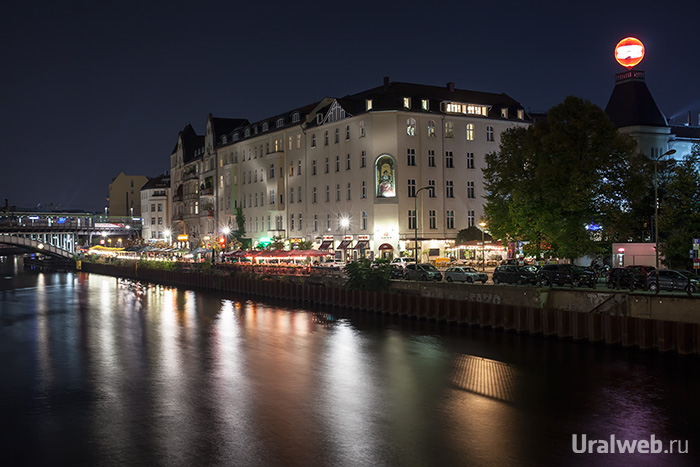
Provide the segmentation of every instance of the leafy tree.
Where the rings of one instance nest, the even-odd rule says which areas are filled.
[[[308,250],[312,248],[313,244],[314,243],[308,240],[303,240],[297,243],[297,248],[300,250]]]
[[[245,223],[246,219],[242,209],[240,206],[235,208],[235,221],[237,226],[237,230],[235,231],[234,235],[239,241],[244,238],[246,233],[245,228]]]
[[[273,236],[270,243],[269,244],[267,249],[272,250],[280,250],[284,249],[285,245],[284,239],[280,236]]]
[[[627,219],[617,213],[628,211],[634,202],[630,174],[635,152],[635,143],[628,136],[620,134],[601,109],[588,101],[568,96],[564,102],[551,109],[546,118],[527,128],[512,128],[502,135],[499,150],[486,156],[487,166],[484,170],[485,186],[487,191],[485,211],[490,230],[498,237],[530,242],[525,248],[527,254],[542,255],[542,250],[549,249],[554,256],[574,258],[589,254],[599,254],[609,250],[609,241],[603,242],[592,236],[584,226],[593,222],[602,225],[611,232],[616,232],[616,223]]]
[[[692,268],[692,261],[689,257],[689,251],[692,247],[692,238],[700,238],[700,172],[698,166],[700,162],[700,145],[695,144],[692,153],[681,161],[669,164],[671,168],[660,195],[659,216],[659,251],[665,257],[664,264],[670,268],[688,269]]]
[[[345,285],[352,289],[378,291],[387,289],[390,283],[390,277],[391,267],[389,261],[384,259],[376,260],[374,264],[369,260],[365,258],[358,259],[360,260],[350,262],[345,266],[344,270],[348,277]]]
[[[466,229],[461,229],[457,234],[455,241],[455,245],[462,245],[467,243],[471,241],[482,241],[482,232],[477,226],[471,226]],[[492,241],[492,236],[487,233],[484,233],[484,240]]]

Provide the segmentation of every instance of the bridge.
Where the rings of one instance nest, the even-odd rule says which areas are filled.
[[[16,246],[45,255],[73,259],[78,246],[82,244],[93,245],[93,236],[100,236],[104,240],[111,242],[111,237],[127,237],[139,234],[141,227],[141,219],[128,217],[111,217],[83,213],[29,212],[12,212],[0,214],[0,244]]]

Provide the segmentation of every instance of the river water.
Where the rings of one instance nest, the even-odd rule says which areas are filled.
[[[0,442],[3,465],[445,466],[696,465],[700,463],[700,358],[685,357],[359,313],[317,308],[303,309],[236,296],[226,296],[83,273],[24,273],[19,258],[0,258]],[[617,441],[645,441],[661,453],[581,453],[584,434],[594,450],[617,445]]]

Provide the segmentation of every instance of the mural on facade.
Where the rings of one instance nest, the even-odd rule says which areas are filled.
[[[375,165],[376,169],[376,182],[377,188],[376,192],[378,197],[388,198],[396,196],[395,183],[395,163],[393,157],[386,155],[382,155],[377,160]]]

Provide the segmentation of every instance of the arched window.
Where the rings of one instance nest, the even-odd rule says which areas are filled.
[[[262,125],[262,131],[265,132],[269,130],[269,124],[266,122],[265,121]]]
[[[416,120],[412,118],[408,118],[407,121],[407,135],[411,136],[415,136],[416,126]]]
[[[300,114],[297,112],[296,112],[292,114],[292,123],[298,123],[300,119]]]
[[[276,127],[279,128],[283,126],[284,124],[284,118],[281,117],[277,119],[276,123]]]
[[[469,141],[473,141],[474,139],[474,123],[470,123],[466,125],[466,140]]]
[[[378,158],[375,164],[376,182],[376,196],[383,198],[392,198],[396,196],[395,183],[395,162],[392,156],[385,154]]]

